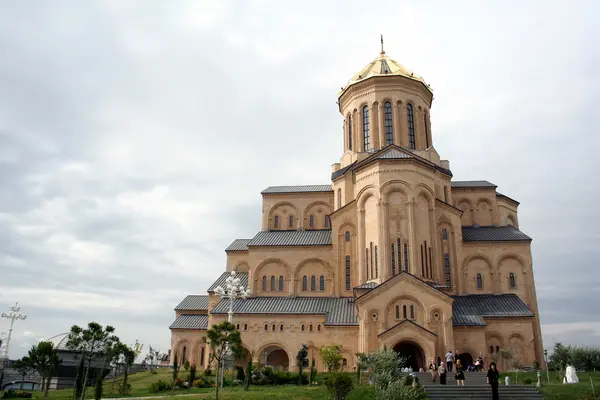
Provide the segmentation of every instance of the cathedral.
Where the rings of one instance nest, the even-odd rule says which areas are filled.
[[[469,181],[454,180],[449,161],[441,159],[433,144],[430,114],[433,98],[432,88],[423,79],[386,55],[383,46],[380,54],[351,78],[338,94],[339,111],[343,118],[343,152],[339,161],[332,165],[330,184],[268,187],[262,191],[262,227],[254,237],[234,240],[225,250],[227,257],[225,272],[203,294],[186,296],[176,308],[171,330],[171,353],[199,367],[209,366],[209,349],[202,344],[202,337],[211,325],[226,321],[230,300],[218,298],[214,290],[233,272],[252,293],[251,297],[233,301],[233,323],[241,333],[246,360],[250,357],[257,363],[295,371],[297,351],[306,343],[318,370],[324,369],[317,350],[324,345],[341,344],[345,369],[356,369],[357,354],[388,347],[407,357],[412,368],[425,367],[450,351],[458,353],[466,366],[482,354],[486,362],[510,349],[511,362],[527,366],[543,359],[542,340],[532,264],[531,238],[519,229],[518,201],[497,191],[497,186],[485,180]]]

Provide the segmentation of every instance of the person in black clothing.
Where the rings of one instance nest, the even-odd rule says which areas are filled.
[[[496,367],[496,363],[492,362],[487,373],[487,383],[491,385],[492,393],[492,399],[495,400],[499,400],[499,397],[498,388],[500,376],[499,372]]]

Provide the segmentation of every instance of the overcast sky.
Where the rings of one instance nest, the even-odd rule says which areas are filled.
[[[436,93],[431,114],[434,145],[442,157],[449,160],[455,179],[488,179],[503,193],[521,202],[519,212],[520,228],[534,239],[531,247],[546,348],[556,341],[600,346],[600,324],[597,307],[600,302],[600,206],[600,156],[600,88],[599,3],[592,1],[377,1],[177,1],[10,1],[0,3],[0,312],[18,299],[29,319],[16,323],[10,357],[20,357],[31,344],[92,320],[115,326],[122,340],[168,349],[174,306],[187,294],[201,294],[225,268],[225,248],[234,238],[251,238],[260,228],[261,190],[270,185],[329,183],[331,166],[342,154],[342,119],[335,106],[339,89],[356,72],[378,55],[380,33],[390,56],[424,77]],[[0,331],[8,330],[7,321],[1,320]]]

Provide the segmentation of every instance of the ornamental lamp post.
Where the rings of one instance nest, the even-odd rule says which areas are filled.
[[[233,316],[233,303],[235,298],[247,299],[251,294],[250,288],[242,287],[240,278],[236,278],[236,271],[231,271],[230,276],[225,281],[225,288],[218,286],[215,288],[214,293],[223,299],[229,299],[228,322],[232,324]],[[222,358],[221,379],[221,390],[223,387],[224,374],[225,364],[225,358],[229,351],[227,347]]]
[[[8,353],[13,327],[15,320],[25,320],[28,316],[20,311],[20,307],[18,302],[16,302],[15,305],[10,307],[8,312],[3,312],[0,314],[0,318],[4,318],[10,320],[10,326],[7,337],[6,342],[4,346],[2,354],[0,354],[0,358],[8,358]]]

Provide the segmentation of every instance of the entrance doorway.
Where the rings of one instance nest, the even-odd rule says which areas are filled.
[[[407,341],[402,341],[394,346],[394,349],[398,354],[406,359],[405,362],[404,367],[411,367],[415,371],[419,371],[419,367],[420,368],[426,369],[424,353],[420,346],[413,342]]]
[[[263,365],[286,371],[289,369],[289,358],[286,351],[282,348],[278,346],[274,345],[266,347],[260,356],[260,360],[263,364]]]

